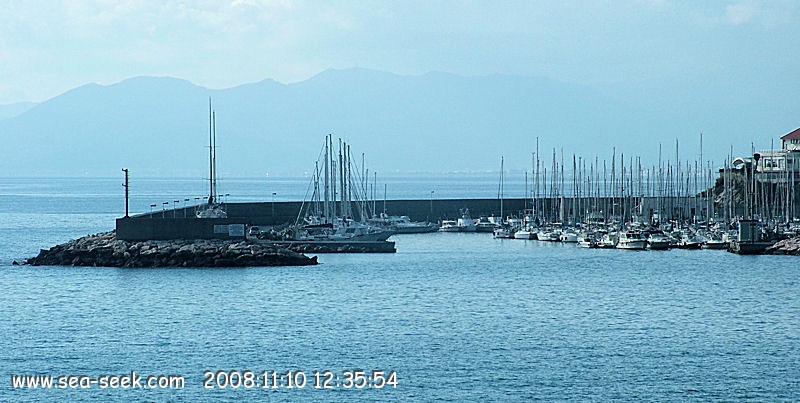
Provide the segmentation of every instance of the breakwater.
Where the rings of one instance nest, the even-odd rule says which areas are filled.
[[[253,202],[249,203],[223,203],[222,208],[227,212],[227,218],[194,218],[198,205],[141,214],[116,220],[116,229],[118,238],[128,240],[183,239],[217,239],[245,238],[237,228],[255,226],[267,227],[293,223],[298,219],[299,212],[309,206],[301,202]],[[370,210],[396,215],[408,215],[412,220],[437,222],[443,219],[454,219],[460,216],[460,211],[468,209],[473,218],[484,216],[521,216],[524,211],[532,208],[532,200],[520,198],[504,199],[502,205],[498,198],[486,199],[425,199],[376,201],[366,203]],[[583,199],[579,200],[559,198],[544,198],[537,201],[538,208],[546,220],[570,222],[579,212],[596,211],[605,216],[630,217],[633,212],[625,210],[620,198],[599,198],[592,200]],[[678,219],[682,221],[698,215],[705,216],[704,206],[701,201],[689,199],[683,203],[667,198],[643,198],[637,212],[641,212],[641,218],[646,222],[652,218],[655,211],[662,211],[662,219]]]
[[[300,253],[396,253],[395,242],[387,241],[377,241],[373,242],[363,241],[348,241],[285,241],[269,242],[274,245]]]
[[[226,240],[156,240],[137,242],[117,239],[114,231],[82,237],[40,252],[36,257],[26,260],[25,264],[37,266],[50,265],[73,266],[122,267],[239,267],[262,266],[300,266],[317,264],[316,256],[311,258],[299,253],[267,243]]]
[[[800,237],[795,237],[791,238],[785,239],[779,241],[772,245],[766,248],[765,254],[784,255],[791,255],[800,256]]]

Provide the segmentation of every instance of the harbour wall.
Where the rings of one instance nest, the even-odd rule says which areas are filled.
[[[305,205],[301,202],[257,202],[253,203],[225,203],[224,208],[228,218],[194,218],[198,206],[164,210],[116,219],[117,238],[130,241],[168,239],[221,239],[244,238],[244,232],[251,226],[269,227],[293,223],[297,220],[300,209]],[[415,221],[430,221],[437,222],[443,219],[454,219],[460,216],[460,211],[467,209],[473,218],[501,215],[501,202],[497,199],[418,199],[414,200],[389,200],[370,203],[377,211],[384,211],[393,215],[406,215]],[[632,211],[630,205],[626,206],[620,198],[610,198],[591,200],[553,199],[538,200],[538,208],[553,218],[563,215],[565,220],[574,215],[573,210],[581,211],[606,209],[619,217],[626,211]],[[690,219],[697,212],[705,216],[702,201],[689,198],[673,200],[644,198],[641,209],[643,220],[649,220],[659,203],[665,219],[673,218]],[[525,209],[531,209],[531,199],[503,199],[502,216],[521,216]]]

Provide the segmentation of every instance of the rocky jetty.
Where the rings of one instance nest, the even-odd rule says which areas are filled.
[[[26,260],[25,264],[38,266],[45,265],[95,266],[102,267],[237,267],[260,266],[296,266],[317,264],[317,257],[310,258],[302,254],[268,244],[243,241],[217,240],[167,240],[135,242],[118,240],[114,231],[110,232],[87,236],[41,251],[37,257]]]
[[[779,241],[766,249],[765,253],[768,254],[793,255],[800,256],[800,237],[794,237]]]

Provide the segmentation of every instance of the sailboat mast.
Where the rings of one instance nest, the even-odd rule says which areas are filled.
[[[539,138],[537,135],[536,142],[536,168],[534,180],[535,192],[534,190],[535,198],[534,207],[533,207],[535,211],[534,215],[538,218],[542,209],[541,202],[540,191],[540,165],[539,142]],[[540,202],[539,206],[535,205]]]
[[[339,141],[338,158],[338,169],[340,192],[339,200],[340,200],[339,212],[343,218],[346,213],[344,207],[345,190],[344,179],[344,163],[342,149],[342,141],[340,137]]]
[[[213,133],[212,100],[209,96],[209,194],[208,203],[209,205],[214,203],[214,180],[213,147]]]
[[[325,137],[324,156],[324,205],[323,210],[324,208],[325,223],[328,223],[331,215],[330,214],[330,171],[329,140],[330,134]]]
[[[500,216],[501,220],[503,220],[504,214],[503,208],[504,190],[504,158],[505,157],[501,156],[501,160],[500,181],[499,195],[500,203]]]
[[[213,139],[213,150],[212,154],[213,158],[212,160],[213,174],[212,180],[213,184],[213,190],[214,200],[218,201],[218,190],[217,177],[216,154],[216,130],[215,115],[215,111],[213,111],[212,114]]]

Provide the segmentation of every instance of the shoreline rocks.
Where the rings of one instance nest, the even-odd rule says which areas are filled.
[[[238,267],[261,266],[301,266],[317,264],[317,256],[310,258],[302,254],[268,244],[226,240],[166,240],[133,242],[116,239],[115,231],[81,237],[46,250],[41,250],[38,256],[26,260],[23,264],[35,266],[53,265],[66,266],[131,267]]]
[[[794,237],[779,241],[766,249],[765,254],[782,255],[791,255],[800,256],[800,237]]]

